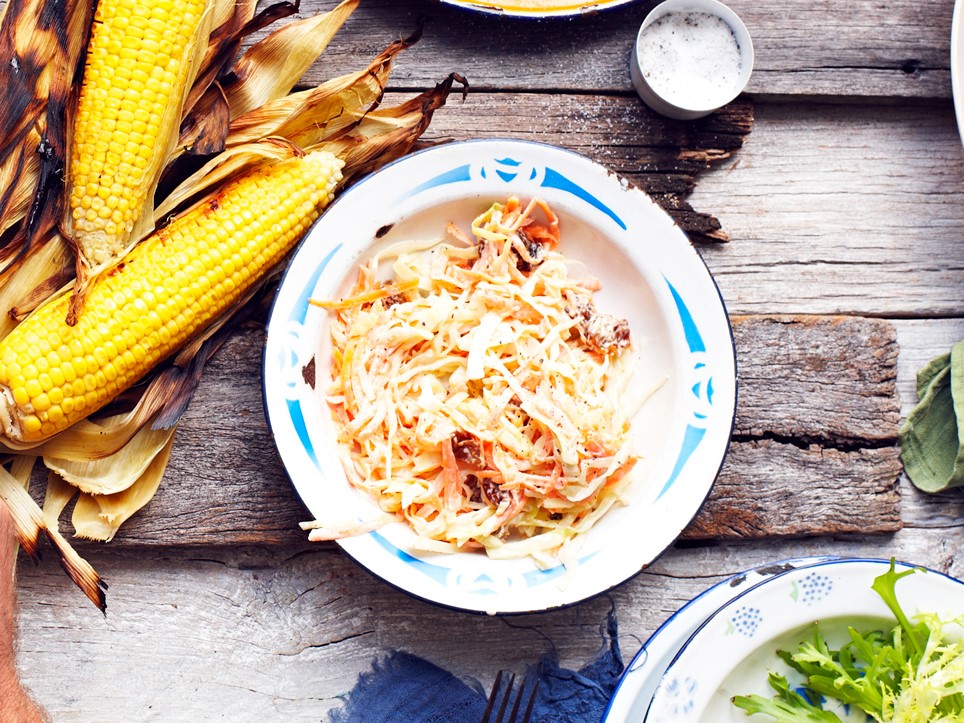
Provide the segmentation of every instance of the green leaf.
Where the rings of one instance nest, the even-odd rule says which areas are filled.
[[[784,676],[771,672],[768,678],[770,685],[778,693],[777,697],[770,699],[757,695],[737,696],[732,699],[733,704],[750,714],[759,713],[773,717],[777,723],[841,723],[841,719],[833,713],[822,709],[819,705],[812,704],[800,694],[790,689],[789,684]]]
[[[897,600],[896,585],[899,580],[916,572],[919,568],[897,572],[893,558],[889,570],[875,579],[872,587],[893,613],[898,624],[887,630],[872,630],[863,633],[848,627],[849,640],[834,651],[828,646],[818,626],[814,624],[812,640],[801,642],[795,652],[777,651],[777,655],[790,667],[805,677],[808,695],[815,700],[825,697],[862,710],[878,721],[899,721],[903,723],[927,723],[938,720],[948,723],[964,723],[964,641],[943,635],[945,625],[964,625],[964,614],[946,622],[933,613],[919,614],[911,622]],[[763,713],[781,723],[839,720],[836,716],[791,690],[785,678],[770,672],[768,681],[778,695],[769,700],[759,696],[739,696],[733,699],[734,704],[749,713]]]
[[[929,633],[924,623],[912,624],[898,602],[896,594],[896,583],[901,579],[918,571],[927,572],[922,568],[913,568],[897,573],[895,567],[895,561],[892,557],[889,570],[875,579],[871,587],[882,599],[895,616],[902,629],[906,633],[915,654],[915,663],[921,659]]]

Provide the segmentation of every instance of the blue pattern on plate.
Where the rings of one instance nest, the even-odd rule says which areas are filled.
[[[669,477],[657,497],[657,500],[664,495],[673,485],[679,476],[683,468],[690,457],[699,445],[705,435],[706,431],[706,427],[699,427],[689,424],[686,429],[680,451],[677,458],[675,465]]]
[[[794,582],[792,586],[791,597],[793,600],[809,606],[824,599],[832,593],[833,589],[833,581],[828,577],[814,572],[809,574],[798,583]]]
[[[764,618],[760,609],[752,606],[742,606],[734,612],[733,616],[729,619],[726,634],[732,634],[735,632],[749,638],[753,638]]]
[[[414,187],[400,197],[400,200],[406,198],[416,195],[430,189],[449,184],[454,183],[471,180],[469,164],[457,167],[424,182]]]
[[[657,500],[669,491],[678,478],[687,462],[703,440],[706,432],[706,425],[713,399],[712,371],[705,362],[706,345],[692,315],[682,297],[672,283],[664,276],[664,280],[669,289],[677,309],[692,363],[692,375],[696,380],[691,388],[697,404],[692,410],[692,418],[688,423],[676,462],[670,475],[657,497]]]
[[[508,185],[519,178],[529,181],[536,181],[541,172],[542,179],[539,186],[564,191],[587,203],[609,217],[623,230],[627,230],[627,225],[613,210],[593,194],[555,169],[548,167],[540,169],[525,166],[522,162],[508,157],[499,159],[493,159],[487,164],[475,168],[469,164],[458,166],[435,176],[410,189],[400,196],[399,200],[406,199],[432,189],[455,183],[471,181],[473,176],[485,180],[500,180]]]
[[[290,399],[286,400],[292,424],[306,453],[313,463],[316,468],[320,471],[320,465],[315,452],[309,435],[307,431],[306,424],[300,401]]]
[[[681,680],[677,678],[672,678],[666,683],[665,690],[667,695],[665,712],[673,717],[685,715],[692,711],[694,704],[693,697],[699,688],[698,682],[687,675]]]
[[[313,272],[293,305],[289,320],[292,328],[297,330],[296,338],[299,338],[307,316],[311,295],[322,273],[336,253],[340,250],[342,244],[338,243],[328,253]],[[286,399],[289,415],[294,429],[306,453],[317,469],[321,471],[320,464],[308,433],[300,398],[293,396]],[[280,350],[279,369],[290,370],[300,363],[297,350],[288,345],[282,345]],[[298,391],[289,380],[288,390],[296,395]]]
[[[319,265],[307,282],[301,294],[294,303],[292,315],[289,320],[303,324],[306,320],[309,304],[309,300],[313,292],[322,273],[335,255],[342,247],[342,243],[336,243],[325,257],[321,261]]]
[[[477,167],[466,163],[439,174],[409,189],[399,197],[398,201],[447,185],[471,181],[473,177],[491,180],[497,177],[508,184],[519,178],[534,182],[541,176],[540,187],[556,189],[570,194],[609,217],[624,231],[628,226],[615,212],[589,191],[552,168],[529,166],[513,158],[492,159]],[[370,532],[371,537],[385,550],[440,584],[456,584],[480,594],[493,594],[514,583],[509,578],[494,580],[487,574],[470,579],[466,576],[450,577],[448,568],[423,561],[397,547],[377,532]],[[672,283],[664,276],[677,308],[688,348],[691,353],[697,380],[693,386],[694,397],[703,408],[712,405],[712,377],[702,358],[707,349],[690,311]],[[694,407],[673,471],[657,498],[666,493],[677,479],[686,463],[700,444],[706,432],[706,413]],[[323,270],[340,248],[338,243],[323,259],[294,305],[290,321],[302,327],[307,317],[309,298]],[[300,399],[288,399],[289,415],[298,437],[315,466],[320,467],[307,430]],[[558,578],[565,573],[566,567],[560,564],[550,568],[531,571],[518,578],[528,587],[538,586]],[[576,562],[581,565],[593,555],[587,555]]]
[[[670,281],[664,276],[677,308],[683,328],[687,345],[691,353],[704,352],[706,351],[705,343],[698,329],[691,313],[679,293]]]
[[[565,191],[579,198],[608,216],[623,230],[627,230],[626,224],[607,206],[588,191],[553,169],[546,168],[544,179],[541,185],[547,188],[553,188]]]
[[[368,534],[384,549],[390,553],[395,554],[397,557],[441,584],[446,584],[447,569],[425,562],[413,556],[398,548],[377,531],[374,531]]]

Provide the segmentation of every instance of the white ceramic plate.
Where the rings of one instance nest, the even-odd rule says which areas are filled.
[[[834,559],[827,557],[812,557],[787,560],[770,564],[735,575],[716,584],[688,602],[659,627],[645,643],[626,668],[603,717],[603,723],[627,723],[643,721],[660,680],[670,664],[693,633],[723,605],[771,577],[793,570]]]
[[[563,17],[597,12],[627,4],[634,0],[442,0],[445,4],[496,15],[517,17],[540,18]]]
[[[610,510],[583,538],[576,570],[570,575],[562,565],[540,570],[531,560],[495,561],[480,553],[430,554],[413,552],[414,532],[403,522],[339,542],[345,551],[375,575],[420,598],[466,611],[513,613],[548,609],[578,602],[619,584],[646,567],[672,543],[697,512],[717,476],[729,442],[736,401],[735,355],[729,323],[720,295],[700,257],[668,216],[649,197],[590,160],[559,148],[520,141],[492,140],[443,145],[406,157],[354,185],[325,213],[298,249],[281,284],[269,322],[264,361],[264,389],[267,417],[289,477],[313,517],[335,510],[354,520],[372,519],[377,509],[373,501],[350,486],[337,457],[332,416],[304,379],[303,370],[328,338],[326,311],[308,304],[308,298],[333,298],[344,292],[360,265],[376,249],[402,239],[440,237],[449,220],[467,227],[477,214],[509,195],[544,198],[561,217],[561,251],[603,282],[597,300],[600,310],[629,320],[641,385],[668,377],[633,422],[633,441],[642,456],[629,505]],[[321,350],[316,359],[321,380],[330,366],[330,353]]]
[[[889,560],[844,559],[818,564],[784,573],[753,587],[721,607],[688,640],[662,678],[653,697],[646,723],[737,723],[748,720],[745,712],[730,704],[734,695],[760,694],[770,697],[774,694],[767,682],[768,669],[783,672],[794,687],[804,681],[775,655],[778,649],[794,650],[799,643],[811,637],[813,624],[818,621],[830,645],[844,643],[848,624],[860,630],[879,628],[888,630],[896,624],[888,607],[871,587],[875,578],[888,570]],[[934,612],[948,620],[964,611],[964,583],[934,571],[919,572],[897,583],[897,595],[902,607],[911,617],[922,612]],[[868,719],[861,711],[847,711],[827,705],[845,721],[862,723]],[[898,563],[898,571],[911,566]]]
[[[950,55],[952,88],[955,110],[959,132],[964,140],[964,0],[956,0],[953,11],[950,47]]]

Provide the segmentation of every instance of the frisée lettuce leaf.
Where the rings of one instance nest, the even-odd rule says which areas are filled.
[[[751,696],[737,696],[741,703],[735,703],[749,713],[762,713],[773,717],[777,723],[840,723],[839,717],[832,712],[824,710],[819,700],[814,704],[802,695],[791,689],[786,678],[778,673],[770,672],[768,678],[770,686],[778,693],[772,700],[757,695]]]
[[[839,723],[840,717],[823,709],[822,699],[833,699],[861,710],[879,723],[964,723],[964,640],[946,633],[951,626],[964,626],[964,614],[947,622],[934,614],[922,614],[910,619],[900,605],[895,591],[898,581],[917,572],[919,567],[898,572],[892,559],[890,569],[876,578],[872,586],[895,616],[898,624],[891,629],[862,632],[848,627],[849,641],[834,650],[825,641],[818,624],[814,626],[813,639],[801,643],[795,652],[778,651],[777,655],[791,668],[804,676],[805,682],[801,692],[792,690],[785,676],[770,672],[768,680],[776,695],[772,698],[756,695],[733,697],[733,704],[750,714],[757,713],[771,716],[778,723]]]

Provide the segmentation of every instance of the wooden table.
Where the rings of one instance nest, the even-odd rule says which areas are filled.
[[[110,584],[106,618],[71,585],[52,558],[20,569],[20,664],[25,683],[56,721],[323,719],[378,655],[404,649],[488,686],[498,667],[520,669],[554,647],[563,666],[579,667],[598,651],[600,622],[614,603],[625,658],[683,603],[723,577],[773,560],[812,554],[895,556],[964,577],[964,493],[925,497],[900,476],[896,426],[913,404],[916,369],[964,335],[964,167],[950,91],[949,48],[952,0],[784,4],[731,0],[755,39],[757,63],[745,103],[754,120],[741,149],[718,156],[687,199],[692,208],[718,219],[731,242],[699,245],[734,319],[741,370],[741,400],[733,448],[711,504],[682,541],[647,570],[607,595],[558,612],[501,619],[450,612],[407,597],[368,575],[332,545],[309,546],[292,524],[305,515],[289,491],[264,423],[259,395],[260,328],[240,332],[213,362],[181,429],[167,478],[155,500],[108,545],[78,545]],[[426,16],[424,38],[398,60],[390,90],[405,96],[433,85],[454,70],[466,75],[473,89],[464,103],[450,98],[425,137],[432,140],[508,136],[557,144],[588,155],[648,189],[680,178],[653,175],[648,143],[654,129],[686,135],[688,124],[666,125],[646,110],[631,89],[627,63],[635,32],[651,3],[641,2],[598,15],[538,23],[473,14],[422,0],[365,0],[305,80],[308,84],[356,68]],[[329,0],[310,0],[302,10],[327,9]]]

